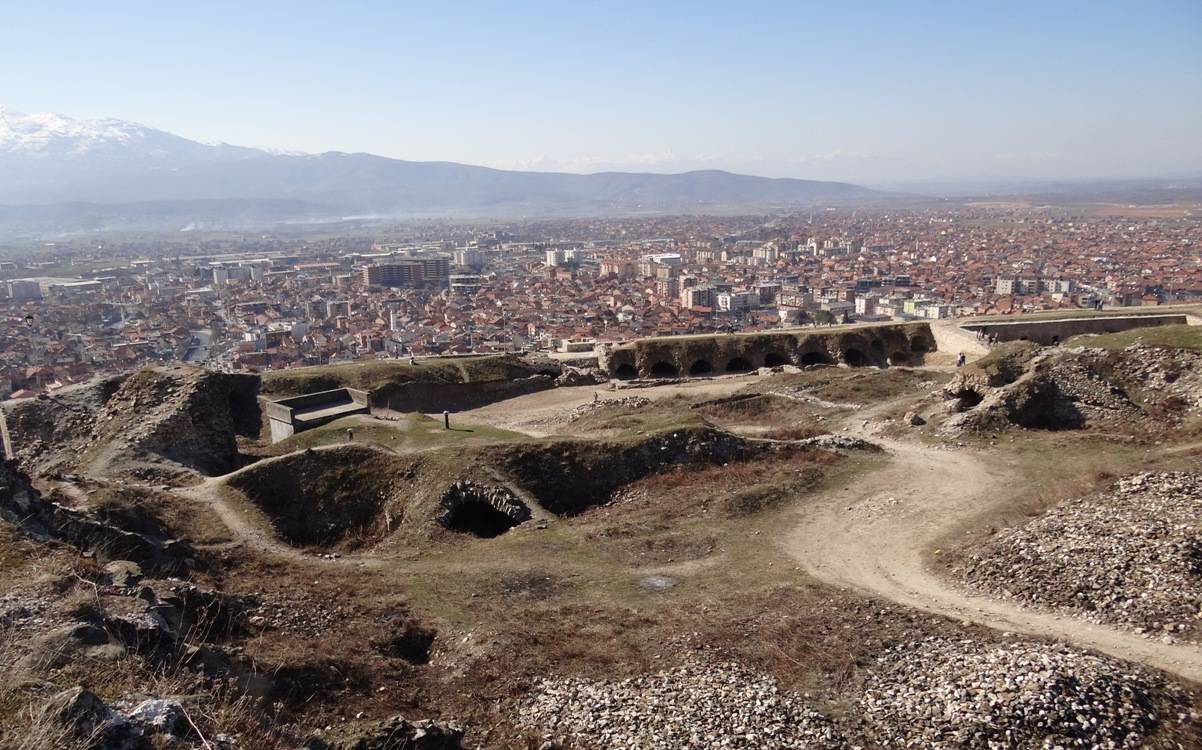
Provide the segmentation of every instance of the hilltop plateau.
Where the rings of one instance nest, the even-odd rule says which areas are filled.
[[[232,375],[188,367],[146,369],[4,406],[13,452],[0,479],[0,745],[15,748],[291,748],[353,750],[476,748],[1100,748],[1191,748],[1202,743],[1202,650],[1198,646],[1202,384],[1192,329],[1090,336],[1044,347],[1025,341],[989,346],[951,325],[835,333],[827,350],[801,339],[769,366],[729,373],[622,380],[537,357],[431,358]],[[366,408],[271,442],[268,401],[347,388],[363,390]],[[777,340],[706,342],[689,339],[636,346],[640,362],[716,351],[741,356]]]

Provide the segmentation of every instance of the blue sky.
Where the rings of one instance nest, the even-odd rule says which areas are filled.
[[[133,120],[200,140],[301,151],[367,151],[405,159],[448,160],[505,167],[577,171],[721,168],[757,174],[874,182],[991,177],[1057,178],[1159,175],[1202,171],[1202,0],[1114,2],[613,2],[382,3],[368,2],[73,2],[0,0],[0,104],[14,110]]]

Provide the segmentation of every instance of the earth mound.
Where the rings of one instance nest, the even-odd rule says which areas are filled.
[[[92,435],[93,445],[89,452],[123,454],[136,460],[164,460],[207,475],[224,474],[239,466],[236,436],[258,437],[261,430],[261,411],[257,400],[259,376],[220,373],[192,367],[144,368],[125,379],[97,415]]]
[[[274,399],[345,387],[368,391],[371,406],[401,412],[420,411],[430,413],[446,409],[454,411],[473,408],[517,396],[555,387],[564,369],[556,362],[543,355],[527,354],[422,359],[413,364],[403,360],[379,360],[324,366],[303,367],[270,372],[263,375],[263,393]]]
[[[350,444],[318,450],[308,450],[262,461],[230,476],[228,484],[265,512],[283,540],[294,546],[364,550],[402,532],[409,536],[431,537],[445,532],[482,538],[496,537],[532,518],[531,509],[508,488],[466,477],[474,473],[457,462],[450,467],[446,456],[401,457],[375,448]],[[449,479],[454,469],[465,476]]]
[[[46,474],[80,471],[91,475],[122,474],[171,478],[196,473],[212,475],[233,471],[240,463],[236,437],[258,438],[261,430],[261,414],[258,399],[259,376],[221,373],[181,365],[172,368],[147,368],[128,375],[99,380],[46,395],[4,404],[5,419],[18,461],[29,473]]]
[[[1148,425],[1155,429],[1168,424],[1177,424],[1202,409],[1202,351],[1136,345],[1122,350],[1038,348],[1030,344],[1009,345],[966,368],[944,387],[941,394],[952,416],[944,422],[944,429],[951,432],[970,430],[995,431],[1014,426],[1037,429],[1117,428],[1129,433],[1135,425]]]
[[[517,482],[531,491],[543,507],[558,515],[572,515],[607,501],[616,489],[648,476],[679,466],[700,466],[742,461],[767,453],[792,450],[787,444],[750,440],[708,427],[687,427],[620,441],[565,440],[507,446],[490,449],[491,457]]]

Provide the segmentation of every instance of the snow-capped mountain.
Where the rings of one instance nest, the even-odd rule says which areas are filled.
[[[363,154],[287,154],[221,144],[204,144],[157,129],[116,119],[78,120],[55,114],[30,115],[0,109],[0,208],[0,218],[31,214],[30,206],[42,206],[32,214],[62,216],[63,210],[46,210],[52,204],[85,203],[90,215],[170,214],[173,221],[203,202],[219,214],[237,213],[240,219],[250,219],[267,204],[275,221],[283,210],[292,218],[322,218],[368,214],[386,216],[615,214],[652,211],[699,212],[718,210],[794,207],[819,203],[879,200],[886,195],[845,183],[753,177],[715,171],[668,174],[599,173],[590,175],[506,171],[447,162],[411,162]]]
[[[28,115],[0,108],[0,151],[24,154],[82,154],[117,143],[122,144],[144,140],[149,129],[135,124],[117,120],[76,120],[55,114]]]
[[[262,154],[259,150],[234,147],[226,144],[208,145],[135,123],[114,119],[80,120],[53,113],[25,114],[0,107],[0,156],[35,158],[83,158],[107,155],[141,159],[204,158],[228,158],[235,155],[245,157]]]

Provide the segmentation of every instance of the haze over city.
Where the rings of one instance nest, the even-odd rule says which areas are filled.
[[[987,179],[1099,179],[1197,175],[1202,165],[1202,4],[1184,0],[1167,2],[957,3],[610,3],[589,7],[558,3],[343,4],[305,3],[8,3],[3,11],[0,46],[10,64],[0,67],[0,105],[15,111],[134,121],[196,140],[279,150],[368,152],[411,161],[443,160],[505,168],[572,172],[725,170],[756,175],[882,184]]]

